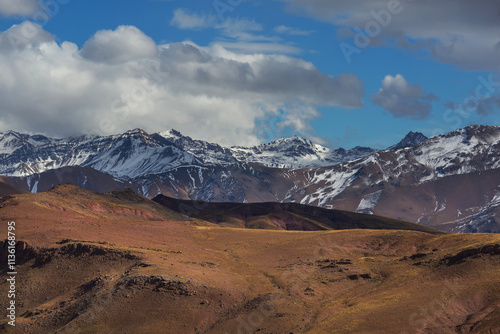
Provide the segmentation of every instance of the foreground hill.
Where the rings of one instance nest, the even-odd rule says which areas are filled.
[[[376,216],[321,208],[291,203],[254,203],[250,204],[232,203],[217,203],[180,200],[160,195],[152,200],[172,210],[194,218],[201,219],[221,226],[232,227],[307,231],[328,230],[359,229],[370,229],[411,230],[432,233],[442,233],[436,230],[420,225],[399,220]]]
[[[4,182],[5,181],[9,182],[11,181],[6,178],[2,177],[0,177],[0,197],[17,194],[21,194],[25,192],[15,187],[8,183]]]
[[[438,234],[397,230],[288,231],[226,228],[181,214],[128,191],[101,195],[71,186],[62,186],[46,193],[17,195],[3,198],[0,204],[3,229],[8,220],[16,220],[17,252],[17,332],[7,325],[5,317],[0,318],[0,331],[10,333],[267,333],[500,333],[500,236],[492,234]],[[7,244],[0,244],[0,258],[4,269]],[[6,291],[5,272],[1,272],[2,291]]]

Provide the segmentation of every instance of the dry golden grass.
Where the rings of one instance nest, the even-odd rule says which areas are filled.
[[[145,201],[137,204],[137,199],[100,195],[67,186],[48,193],[19,195],[2,202],[1,221],[16,220],[17,237],[35,248],[36,253],[18,267],[18,333],[331,333],[498,333],[500,326],[500,275],[499,256],[486,252],[464,257],[463,262],[449,265],[445,258],[467,250],[500,243],[499,235],[437,235],[414,231],[386,230],[357,230],[298,232],[225,228],[201,221],[194,221]],[[1,318],[0,331],[14,332]],[[44,253],[51,261],[40,263]],[[97,202],[100,213],[91,212]]]

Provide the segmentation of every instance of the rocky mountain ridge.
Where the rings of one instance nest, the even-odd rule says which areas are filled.
[[[62,181],[93,189],[97,186],[111,190],[130,188],[149,198],[162,194],[176,198],[220,202],[291,202],[392,217],[453,231],[493,232],[500,231],[500,225],[497,220],[497,197],[500,193],[500,127],[477,125],[424,140],[419,134],[410,133],[398,146],[412,145],[417,140],[418,144],[400,149],[369,152],[362,150],[362,156],[355,158],[351,156],[341,163],[323,166],[330,158],[320,146],[298,137],[288,138],[251,148],[228,148],[185,137],[174,131],[150,135],[140,130],[129,131],[125,134],[107,137],[87,137],[83,140],[59,140],[23,135],[15,140],[6,140],[6,134],[0,137],[2,157],[0,168],[2,174],[11,176],[10,184],[23,190],[33,192],[46,190]],[[308,159],[317,163],[315,167],[295,168]],[[42,170],[50,167],[55,169],[29,174],[35,170]]]

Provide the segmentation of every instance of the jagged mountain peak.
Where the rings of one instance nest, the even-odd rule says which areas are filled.
[[[168,133],[174,136],[180,137],[184,137],[181,132],[178,131],[174,129],[172,129],[165,132]]]
[[[149,136],[149,134],[147,132],[140,128],[137,128],[130,130],[126,132],[126,134],[137,135],[142,135],[147,136],[145,135]]]
[[[161,137],[169,138],[173,137],[178,138],[187,138],[187,136],[185,136],[180,132],[174,129],[170,129],[170,130],[163,131],[156,134],[163,136]]]
[[[190,151],[189,150],[195,147],[198,148],[206,148],[210,147],[215,148],[222,150],[223,148],[219,144],[207,142],[208,141],[199,140],[191,138],[190,136],[184,135],[180,132],[174,129],[164,131],[156,134],[170,141],[175,144],[182,149]]]
[[[415,146],[420,144],[424,142],[429,139],[425,135],[420,132],[415,132],[411,131],[398,143],[388,148],[387,150],[395,150],[402,149]]]
[[[129,138],[133,137],[134,138],[139,138],[154,141],[154,140],[151,135],[147,132],[139,128],[135,128],[137,129],[130,130],[118,136],[124,138]]]
[[[193,149],[198,149],[202,148],[209,149],[214,149],[218,151],[223,151],[225,148],[218,144],[205,141],[201,140],[197,140],[183,134],[175,129],[164,131],[156,134],[170,141],[176,145],[181,149],[189,151]]]
[[[152,147],[160,147],[164,145],[156,140],[148,133],[140,128],[135,128],[137,129],[130,130],[118,136],[118,138],[122,139],[126,145],[133,145],[134,140],[138,145],[144,145]]]
[[[281,138],[274,140],[266,144],[261,144],[264,145],[272,145],[291,144],[299,144],[303,145],[314,146],[315,144],[311,141],[308,139],[295,135],[294,136]]]
[[[11,154],[20,149],[28,149],[45,145],[52,143],[55,140],[46,137],[42,135],[34,135],[22,134],[18,132],[9,130],[4,133],[0,133],[0,154]]]
[[[12,130],[8,130],[4,132],[0,132],[0,136],[10,136],[21,137],[21,134],[18,132]]]
[[[319,145],[315,144],[310,140],[294,135],[296,136],[290,137],[280,138],[268,143],[260,145],[253,147],[254,151],[266,151],[285,152],[293,155],[294,154],[302,155],[307,154],[315,154],[317,148],[324,148]]]

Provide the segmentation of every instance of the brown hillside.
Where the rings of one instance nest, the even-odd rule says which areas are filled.
[[[9,184],[4,182],[4,178],[2,177],[0,177],[0,197],[11,195],[20,194],[25,193],[25,192]]]
[[[7,325],[4,315],[0,321],[0,331],[10,333],[341,333],[500,333],[500,327],[500,245],[500,235],[435,234],[398,230],[282,231],[226,228],[191,218],[153,203],[128,191],[113,194],[101,195],[70,186],[62,186],[46,193],[11,196],[2,200],[0,214],[4,232],[8,220],[16,220],[17,252],[17,325],[15,330]],[[4,269],[6,244],[0,244],[0,258]],[[2,272],[0,290],[6,292],[6,274]]]
[[[292,203],[253,203],[249,204],[233,203],[218,203],[181,200],[160,195],[153,200],[172,210],[194,218],[205,220],[222,226],[231,227],[275,229],[306,231],[354,229],[387,229],[412,230],[433,233],[443,233],[431,228],[399,220],[370,215],[321,208]]]

